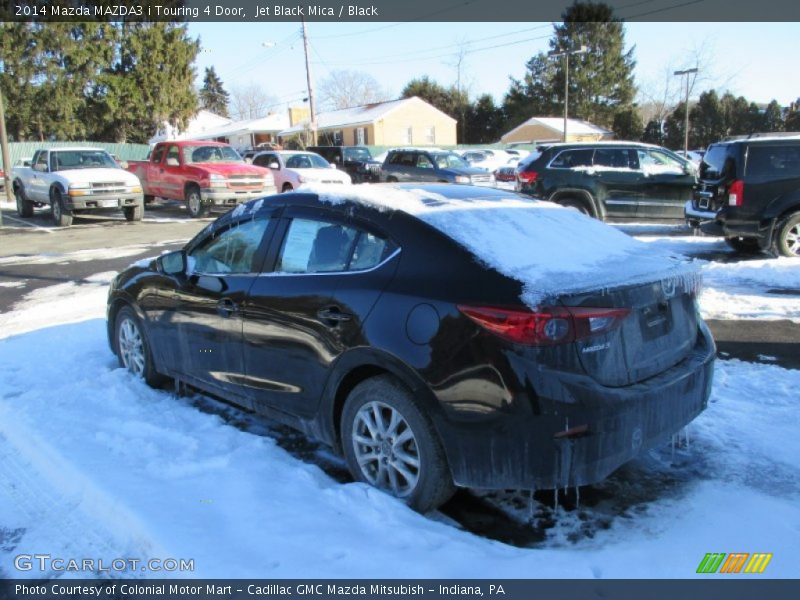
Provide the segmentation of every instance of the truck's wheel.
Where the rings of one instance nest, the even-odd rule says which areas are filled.
[[[124,214],[127,221],[141,221],[143,217],[144,209],[144,203],[142,202],[132,207],[124,207]]]
[[[449,498],[455,490],[441,443],[430,420],[419,407],[410,391],[391,376],[378,376],[364,381],[353,389],[346,400],[341,419],[341,440],[347,464],[353,476],[399,498],[416,510],[424,512],[437,508]]]
[[[56,226],[63,227],[68,227],[72,225],[73,216],[71,212],[65,208],[60,190],[54,189],[51,193],[51,213]]]
[[[200,190],[197,186],[190,186],[187,190],[185,199],[189,215],[193,218],[200,218],[205,216],[208,212],[208,206],[204,204],[201,197]]]
[[[22,218],[29,218],[33,216],[34,210],[34,206],[32,202],[28,200],[25,194],[24,189],[21,184],[15,182],[13,189],[15,196],[18,215]]]
[[[153,195],[144,195],[144,203],[145,205],[150,204],[154,202],[155,198]]]
[[[773,249],[774,253],[782,256],[800,258],[800,212],[796,212],[787,216],[778,223],[775,230],[773,245]]]

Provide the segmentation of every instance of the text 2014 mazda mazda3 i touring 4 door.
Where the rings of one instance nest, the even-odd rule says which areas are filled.
[[[656,250],[574,210],[493,189],[438,184],[421,186],[364,185],[351,188],[316,186],[239,205],[196,236],[183,250],[135,264],[115,278],[108,299],[108,333],[121,364],[151,384],[168,376],[289,424],[342,450],[354,477],[379,487],[423,511],[444,503],[455,487],[540,489],[596,483],[644,450],[667,440],[704,410],[710,391],[715,347],[695,305],[699,279],[693,266]]]

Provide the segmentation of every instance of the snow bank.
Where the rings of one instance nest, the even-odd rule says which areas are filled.
[[[364,203],[380,210],[401,210],[425,221],[469,250],[479,261],[524,284],[523,302],[533,307],[548,299],[575,292],[605,289],[672,278],[687,279],[683,287],[695,287],[698,269],[687,261],[640,242],[594,219],[551,203],[532,200],[498,190],[475,190],[475,198],[454,200],[420,189],[365,184],[344,190],[339,186],[309,185],[299,189],[318,194],[323,201],[338,203],[348,200]]]

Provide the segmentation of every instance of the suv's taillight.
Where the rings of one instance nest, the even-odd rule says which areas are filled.
[[[728,188],[728,202],[729,206],[743,206],[743,190],[744,186],[743,181],[737,179],[732,182]]]
[[[535,311],[515,310],[491,307],[458,305],[458,309],[469,318],[488,331],[512,342],[528,345],[550,345],[567,343],[580,339],[610,331],[619,326],[623,319],[630,313],[630,309],[573,307],[541,307]]]
[[[538,177],[538,173],[534,171],[519,171],[517,174],[518,182],[529,185],[535,182]]]

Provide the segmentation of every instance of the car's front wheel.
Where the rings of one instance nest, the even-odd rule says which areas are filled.
[[[144,201],[134,206],[124,208],[124,215],[127,221],[140,221],[143,219],[144,209]]]
[[[774,249],[777,254],[788,257],[800,257],[800,211],[789,215],[779,222],[776,229],[774,244]]]
[[[366,380],[355,387],[346,400],[341,421],[341,436],[344,453],[350,470],[355,478],[368,483],[402,500],[417,511],[424,512],[435,509],[448,500],[455,490],[441,444],[430,420],[420,409],[409,390],[393,377],[381,376]]]
[[[115,343],[120,366],[127,369],[136,376],[143,379],[151,386],[156,386],[163,382],[164,378],[155,369],[150,348],[143,325],[131,307],[125,305],[117,314],[115,324]]]
[[[206,216],[209,208],[202,200],[200,189],[195,185],[191,185],[186,189],[185,200],[189,215],[193,218],[200,218]]]
[[[71,212],[65,208],[61,192],[57,189],[54,189],[51,193],[51,215],[56,226],[63,227],[68,227],[72,225],[73,216]]]

